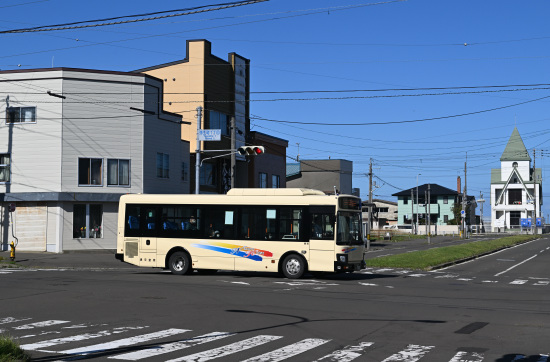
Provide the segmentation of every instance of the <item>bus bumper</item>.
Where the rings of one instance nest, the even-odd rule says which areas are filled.
[[[338,254],[337,259],[334,263],[334,268],[335,272],[349,272],[358,271],[363,269],[366,268],[366,264],[364,260],[359,261],[355,262],[349,262],[347,259],[347,255],[345,254]]]
[[[124,262],[124,254],[118,253],[116,253],[115,256],[116,259],[121,261]]]

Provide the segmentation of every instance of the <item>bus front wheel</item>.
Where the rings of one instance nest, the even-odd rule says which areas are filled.
[[[191,266],[191,261],[189,256],[186,252],[179,251],[172,254],[169,259],[169,268],[172,274],[179,275],[183,275],[188,274],[192,271]]]
[[[306,264],[303,258],[296,254],[292,254],[285,257],[282,266],[282,271],[284,276],[290,279],[297,279],[301,278],[304,274],[306,270]]]

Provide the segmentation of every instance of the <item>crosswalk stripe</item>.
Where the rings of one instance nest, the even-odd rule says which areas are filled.
[[[457,353],[453,357],[449,362],[479,362],[483,361],[484,357],[484,355],[480,353],[472,352],[467,352],[461,351]]]
[[[524,284],[528,282],[528,280],[525,280],[517,279],[513,281],[508,284],[516,285],[520,285]]]
[[[323,361],[332,362],[346,362],[351,361],[360,356],[364,353],[366,349],[374,344],[373,342],[362,342],[358,345],[352,346],[347,346],[340,350],[334,352],[319,359],[313,362]]]
[[[98,344],[90,346],[66,350],[57,352],[61,354],[88,354],[107,350],[136,344],[156,339],[167,337],[178,334],[183,333],[189,331],[184,329],[170,329],[161,331],[137,336],[118,340],[110,342]]]
[[[133,360],[133,361],[155,356],[180,350],[213,341],[231,336],[233,334],[225,332],[213,332],[190,339],[161,345],[139,351],[131,352],[120,355],[109,357],[110,359]]]
[[[406,349],[395,354],[383,360],[382,362],[413,362],[417,361],[430,351],[435,346],[426,346],[414,345],[410,344],[412,345],[408,345]]]
[[[32,319],[33,318],[25,318],[19,319],[12,317],[6,317],[0,319],[0,324],[14,323],[17,322],[24,321]]]
[[[43,352],[50,352],[55,353],[55,351],[46,351],[41,349],[45,348],[66,343],[79,341],[91,339],[105,336],[109,336],[115,334],[123,333],[127,331],[136,329],[140,329],[140,327],[120,327],[113,330],[106,330],[95,333],[89,333],[78,335],[66,337],[47,340],[35,343],[21,345],[20,347],[24,350],[39,350]]]
[[[13,327],[13,329],[19,330],[32,329],[34,328],[45,327],[60,324],[69,323],[69,321],[55,320],[48,320],[46,321],[32,323],[16,327]]]
[[[304,340],[261,355],[254,357],[248,359],[242,362],[274,362],[283,360],[297,355],[314,348],[325,343],[329,342],[331,340],[317,339],[304,339]]]
[[[253,337],[242,341],[233,343],[225,346],[179,358],[166,361],[169,362],[189,361],[200,362],[209,361],[209,360],[226,356],[238,352],[258,346],[283,337],[279,336],[261,335],[259,336]]]

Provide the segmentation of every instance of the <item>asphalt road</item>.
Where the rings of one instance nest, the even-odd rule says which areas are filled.
[[[348,361],[546,361],[550,348],[550,274],[550,239],[545,238],[445,269],[432,272],[374,269],[319,279],[288,280],[272,273],[219,272],[215,275],[174,276],[158,269],[145,269],[108,261],[109,255],[95,255],[96,261],[88,262],[80,255],[43,256],[46,260],[32,254],[18,254],[22,263],[35,267],[17,271],[0,270],[1,303],[0,330],[12,336],[39,361],[92,359],[96,360],[191,361]],[[367,257],[434,246],[418,243],[374,247]]]

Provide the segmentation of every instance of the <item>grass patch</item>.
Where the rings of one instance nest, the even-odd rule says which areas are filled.
[[[436,248],[423,251],[419,251],[382,257],[366,260],[367,267],[381,267],[402,268],[418,270],[431,270],[438,266],[474,257],[539,238],[535,235],[517,235],[491,240],[473,242],[459,245]]]
[[[31,361],[31,356],[21,349],[17,343],[13,341],[10,337],[6,336],[0,336],[0,362],[25,361]]]

